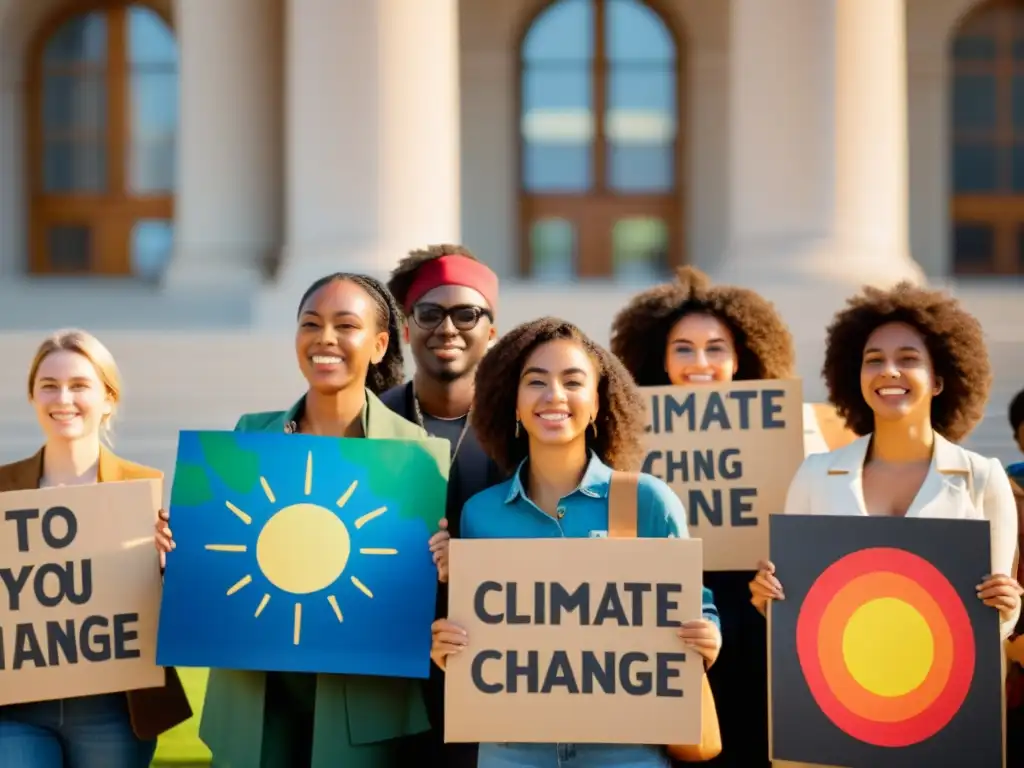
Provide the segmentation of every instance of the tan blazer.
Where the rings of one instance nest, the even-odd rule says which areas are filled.
[[[166,669],[166,682],[164,687],[129,691],[127,695],[132,728],[137,737],[144,740],[154,739],[160,734],[189,719],[193,713],[176,671],[172,666]],[[0,492],[38,489],[43,469],[43,449],[34,456],[11,464],[0,466]],[[98,472],[98,482],[146,479],[162,479],[163,474],[158,470],[121,459],[106,449],[101,449]]]
[[[1016,504],[1006,472],[998,461],[967,450],[936,434],[931,467],[906,516],[959,519],[988,519],[991,527],[991,573],[1014,575],[1014,558],[1017,545],[1018,523]],[[830,452],[807,456],[790,484],[784,511],[791,514],[840,515],[868,515],[863,497],[862,472],[870,440],[870,434]],[[1010,636],[1017,619],[1013,618],[1002,623],[1003,637]]]

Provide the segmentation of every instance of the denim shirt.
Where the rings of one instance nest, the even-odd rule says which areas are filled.
[[[561,499],[557,510],[560,519],[556,519],[539,509],[526,495],[521,477],[526,461],[521,463],[512,478],[476,494],[467,501],[462,513],[462,538],[585,538],[608,535],[608,497],[612,470],[592,452],[589,462],[579,487]],[[642,472],[639,483],[637,505],[637,537],[642,538],[689,538],[684,504],[664,481]],[[702,615],[721,629],[718,611],[711,591],[705,587],[702,591]]]

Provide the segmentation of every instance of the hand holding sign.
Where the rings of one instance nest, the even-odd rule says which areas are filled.
[[[703,657],[706,670],[714,663],[720,653],[722,642],[721,633],[713,622],[706,618],[684,622],[677,633],[686,645]]]
[[[431,658],[440,669],[446,669],[448,655],[462,651],[468,644],[468,636],[465,630],[446,619],[438,619],[432,625],[432,635]]]
[[[763,560],[758,563],[758,571],[754,579],[748,584],[752,595],[751,601],[755,608],[764,616],[767,604],[771,600],[784,600],[784,594],[781,583],[775,576],[775,566],[771,561]]]
[[[977,586],[978,596],[985,605],[999,610],[1001,620],[1006,621],[1012,618],[1018,610],[1021,604],[1021,587],[1017,581],[1009,576],[996,574],[998,575],[986,576],[982,583]]]
[[[447,518],[442,518],[439,522],[439,531],[430,538],[428,544],[433,557],[433,561],[438,570],[438,581],[441,583],[447,583],[448,579],[448,555],[449,543],[451,536],[447,529],[448,523]]]

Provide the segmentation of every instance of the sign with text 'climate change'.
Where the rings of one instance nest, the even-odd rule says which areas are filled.
[[[647,454],[642,470],[665,480],[679,496],[687,509],[689,536],[703,540],[704,568],[711,571],[752,570],[768,553],[768,515],[782,511],[788,487],[805,454],[804,446],[802,390],[800,380],[764,380],[686,387],[651,387],[642,389],[648,404]]]

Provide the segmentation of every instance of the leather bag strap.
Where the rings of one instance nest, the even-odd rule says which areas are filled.
[[[638,523],[638,504],[637,500],[639,481],[639,472],[627,472],[613,471],[610,482],[608,516],[608,538],[636,538]]]

